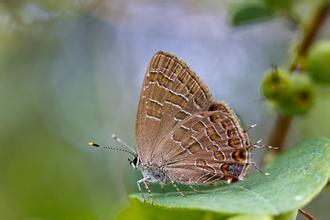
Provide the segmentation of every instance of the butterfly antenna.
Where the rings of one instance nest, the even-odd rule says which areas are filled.
[[[136,154],[136,151],[131,147],[119,138],[116,136],[118,135],[112,134],[112,138],[119,143],[123,144],[123,145],[129,149]]]
[[[88,145],[92,147],[96,147],[99,148],[99,147],[109,150],[114,150],[124,152],[129,153],[135,156],[136,154],[128,150],[120,148],[110,147],[106,146],[102,146],[94,142],[89,142]]]

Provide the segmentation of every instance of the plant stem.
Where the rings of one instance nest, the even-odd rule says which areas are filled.
[[[307,54],[310,47],[315,40],[316,37],[320,30],[322,25],[326,19],[329,11],[329,4],[324,4],[316,9],[315,14],[304,35],[299,45],[296,56],[289,68],[291,72],[295,71],[299,71],[301,68],[301,60],[306,57]],[[275,122],[269,141],[270,146],[278,147],[279,149],[277,152],[283,151],[284,145],[285,140],[290,127],[292,121],[292,117],[287,117],[279,114]]]
[[[279,149],[275,152],[279,152],[283,150],[283,144],[285,140],[287,134],[292,121],[292,119],[291,117],[287,117],[280,114],[278,114],[277,118],[274,125],[272,134],[269,141],[269,145],[272,146],[276,147]]]
[[[306,211],[302,209],[298,209],[299,212],[303,215],[309,220],[316,220],[316,219],[313,215]]]
[[[318,7],[312,20],[308,27],[304,36],[298,48],[297,54],[294,60],[290,66],[289,69],[290,71],[294,71],[298,69],[300,69],[300,62],[302,58],[306,57],[307,54],[310,47],[314,41],[322,25],[326,19],[327,16],[329,11],[329,5],[324,4],[319,7]]]

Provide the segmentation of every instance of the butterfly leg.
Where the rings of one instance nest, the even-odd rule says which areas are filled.
[[[257,124],[253,124],[251,125],[247,128],[244,130],[242,131],[245,133],[246,133],[251,129],[257,126]]]
[[[160,184],[160,188],[162,193],[164,194],[165,192],[164,188],[164,184]]]
[[[137,180],[137,185],[140,193],[144,203],[145,200],[145,197],[140,185],[141,181],[142,180],[144,180],[142,179],[138,181]]]
[[[185,197],[185,196],[179,189],[173,180],[170,179],[170,180],[172,184],[175,188],[178,193],[182,196]]]
[[[146,189],[149,195],[151,202],[151,204],[153,200],[152,199],[151,189],[149,187],[145,179],[143,179],[143,182]]]
[[[249,162],[249,164],[253,165],[256,170],[262,174],[266,176],[271,175],[269,173],[265,172],[258,167],[255,162]]]
[[[268,145],[263,145],[265,144],[260,145],[260,144],[262,141],[262,139],[259,140],[255,143],[250,146],[256,148],[266,147],[267,148],[276,150],[280,148],[277,147],[275,147]]]
[[[194,192],[202,192],[198,190],[193,187],[194,186],[188,185]]]

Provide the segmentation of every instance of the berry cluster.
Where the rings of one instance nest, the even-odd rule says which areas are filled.
[[[300,70],[291,72],[287,70],[279,68],[274,68],[266,72],[265,76],[262,83],[262,93],[265,98],[275,104],[284,115],[288,116],[301,115],[307,113],[312,107],[315,101],[316,95],[316,90],[315,88],[316,84],[330,84],[330,41],[321,41],[314,44],[303,63],[302,68],[304,71]]]

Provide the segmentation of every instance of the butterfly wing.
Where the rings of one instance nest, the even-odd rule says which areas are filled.
[[[178,123],[182,121],[186,118],[197,112],[206,111],[212,102],[212,97],[205,83],[201,81],[195,73],[182,61],[173,55],[160,51],[154,55],[148,67],[144,80],[140,99],[138,107],[136,126],[136,130],[137,148],[140,159],[142,163],[148,162],[154,153],[154,148],[161,139],[170,132],[171,129]]]
[[[174,129],[161,141],[158,147],[162,149],[162,154],[153,161],[161,161],[159,165],[163,167],[165,172],[171,180],[185,184],[210,184],[218,182],[222,180],[235,180],[243,178],[249,166],[251,146],[247,134],[243,131],[235,114],[228,108],[222,104],[221,107],[226,107],[224,110],[208,111],[195,114],[176,125]]]

